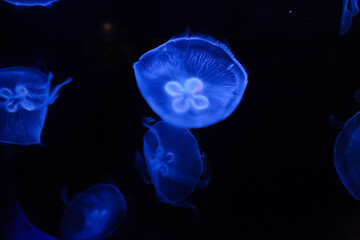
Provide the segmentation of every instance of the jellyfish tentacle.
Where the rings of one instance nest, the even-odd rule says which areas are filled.
[[[54,88],[52,90],[47,100],[44,104],[45,105],[51,105],[59,96],[58,92],[60,88],[67,84],[71,83],[72,79],[73,78],[69,78],[62,83],[58,85]],[[50,72],[49,77],[50,80],[52,78],[52,74]]]
[[[360,11],[357,2],[357,0],[348,0],[343,0],[343,10],[341,18],[340,35],[343,35],[348,32],[352,24],[352,18],[356,16],[359,12]],[[350,5],[349,2],[349,1],[350,1]]]
[[[353,17],[357,15],[359,13],[359,9],[358,5],[357,0],[350,0],[351,2],[351,13]]]
[[[206,188],[208,185],[211,179],[211,170],[209,165],[207,159],[205,152],[202,155],[202,159],[203,167],[201,175],[199,181],[197,185],[198,188]]]
[[[68,191],[67,187],[62,187],[60,193],[62,202],[63,201],[67,206],[71,203],[70,202],[67,198]]]

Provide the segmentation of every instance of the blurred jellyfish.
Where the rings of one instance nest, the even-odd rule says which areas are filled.
[[[360,103],[360,90],[356,90],[354,93],[354,97],[356,102],[359,103]]]
[[[340,35],[343,35],[347,33],[351,26],[352,22],[352,18],[356,16],[359,12],[359,9],[357,4],[357,0],[343,0],[343,10],[341,18]]]
[[[14,211],[14,215],[9,217],[6,226],[4,240],[55,240],[57,239],[52,237],[48,235],[47,235],[39,230],[34,226],[32,224],[29,220],[25,215],[19,204],[17,204],[13,207],[15,207]]]
[[[353,195],[356,199],[360,200],[360,111],[346,122],[338,136],[335,143],[334,156],[335,166],[341,180],[352,196]]]
[[[126,203],[124,197],[115,186],[108,184],[98,184],[79,194],[70,202],[62,220],[61,232],[63,240],[100,240],[110,236],[117,228],[120,224],[124,217],[126,212]]]
[[[59,1],[57,0],[4,0],[4,1],[17,6],[28,7],[36,6],[51,7],[53,2]]]
[[[10,67],[0,69],[0,142],[24,145],[36,144],[40,143],[40,138],[47,112],[47,107],[55,101],[59,95],[58,91],[62,86],[71,82],[70,78],[50,91],[51,80],[53,76],[51,73],[47,76],[38,70],[33,68],[19,67]]]
[[[178,128],[163,121],[159,121],[151,127],[147,121],[143,124],[149,128],[144,137],[143,158],[139,152],[136,153],[136,164],[139,172],[145,182],[149,184],[151,183],[155,186],[156,193],[160,201],[177,206],[194,208],[195,207],[186,201],[193,191],[195,187],[205,188],[210,180],[209,170],[207,165],[205,155],[201,156],[197,141],[194,136],[190,133],[188,129]]]
[[[333,128],[339,129],[341,130],[343,128],[344,124],[344,122],[334,115],[329,115],[328,119],[330,124]]]
[[[145,54],[133,65],[138,86],[144,98],[153,110],[156,113],[164,120],[178,127],[191,128],[199,128],[208,126],[216,123],[228,117],[236,109],[242,98],[248,81],[246,72],[243,66],[239,63],[226,45],[209,37],[193,36],[184,36],[186,37],[174,38]]]

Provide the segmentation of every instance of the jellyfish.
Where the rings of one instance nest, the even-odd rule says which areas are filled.
[[[57,239],[42,232],[33,225],[26,216],[21,207],[18,203],[14,206],[14,216],[9,217],[9,221],[6,223],[4,240],[57,240]]]
[[[343,10],[341,18],[340,35],[343,35],[347,33],[351,26],[352,22],[352,18],[356,16],[359,12],[358,3],[357,5],[357,0],[343,0]]]
[[[360,89],[359,89],[355,91],[354,94],[355,101],[358,103],[360,103]]]
[[[53,2],[59,1],[57,0],[4,0],[4,1],[17,6],[25,7],[40,6],[47,7],[51,7]]]
[[[186,36],[184,37],[174,38],[156,48],[145,53],[133,66],[138,86],[142,95],[154,112],[165,121],[179,127],[188,128],[200,128],[212,125],[227,118],[238,106],[243,96],[248,81],[247,74],[243,66],[239,63],[226,45],[209,37],[197,36]]]
[[[33,68],[21,67],[9,67],[0,69],[0,142],[5,143],[10,143],[24,145],[36,144],[40,143],[40,138],[47,112],[47,107],[55,101],[59,95],[58,91],[62,86],[71,82],[71,77],[50,91],[51,80],[53,76],[52,73],[46,75],[38,70]]]
[[[65,212],[62,220],[61,233],[64,240],[100,240],[110,236],[117,229],[124,217],[126,212],[126,203],[124,197],[115,186],[108,184],[98,184],[79,194],[70,202],[66,201],[68,207]]]
[[[339,176],[342,182],[350,193],[353,196],[360,201],[360,112],[358,112],[345,123],[342,130],[337,137],[335,144],[334,153],[334,160],[336,169]]]
[[[158,199],[163,202],[177,206],[191,208],[195,207],[187,201],[188,198],[193,191],[195,187],[202,188],[206,188],[210,180],[209,168],[206,159],[205,154],[201,155],[196,138],[192,135],[188,129],[176,127],[163,121],[160,121],[151,126],[148,121],[143,124],[150,129],[145,134],[143,140],[144,141],[143,150],[144,157],[137,151],[135,160],[139,172],[144,181],[149,184],[152,183],[155,189]]]

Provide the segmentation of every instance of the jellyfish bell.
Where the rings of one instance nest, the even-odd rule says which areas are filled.
[[[57,0],[4,0],[4,1],[17,6],[22,7],[29,7],[36,6],[51,7],[52,5],[52,3],[59,1]]]
[[[209,37],[197,36],[186,36],[184,37],[174,38],[156,48],[146,53],[133,65],[138,86],[142,95],[154,112],[159,115],[162,119],[176,126],[186,128],[199,128],[209,126],[225,119],[237,108],[243,96],[248,81],[247,74],[243,66],[239,63],[226,45]]]
[[[5,224],[6,230],[5,228],[4,240],[57,240],[57,239],[46,234],[42,232],[34,226],[26,216],[21,207],[19,203],[16,203],[14,207],[14,212],[13,216],[9,217],[9,221]]]
[[[339,176],[342,182],[350,193],[353,196],[360,201],[360,112],[358,112],[345,123],[342,130],[337,137],[335,144],[334,151],[334,160],[336,169]]]
[[[126,210],[126,203],[124,197],[114,185],[106,184],[98,184],[79,194],[71,202],[67,202],[68,206],[64,214],[62,221],[61,229],[62,239],[65,240],[101,240],[113,234],[125,216]]]
[[[145,125],[150,129],[144,134],[144,139],[143,153],[144,157],[137,151],[135,160],[138,170],[145,182],[153,184],[157,195],[160,201],[174,205],[183,207],[194,208],[187,200],[195,188],[206,188],[210,180],[209,169],[206,160],[205,155],[201,155],[196,138],[190,133],[188,129],[175,127],[163,121],[160,121],[151,126],[145,122]]]
[[[62,86],[71,82],[70,78],[54,88],[50,92],[52,73],[46,75],[35,68],[21,67],[9,67],[0,69],[0,142],[5,143],[10,143],[22,145],[39,144],[41,134],[45,121],[48,105],[52,104],[59,96],[58,91]]]

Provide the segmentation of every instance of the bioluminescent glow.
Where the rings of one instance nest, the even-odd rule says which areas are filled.
[[[359,12],[359,10],[357,2],[359,0],[343,0],[343,10],[341,18],[340,35],[343,35],[347,33],[350,28],[352,24],[352,18],[356,16]]]
[[[336,169],[343,183],[350,193],[352,195],[357,199],[360,200],[360,111],[348,120],[343,127],[336,140],[334,152],[334,160]]]
[[[138,86],[144,98],[152,109],[156,113],[164,120],[178,127],[191,128],[199,128],[208,126],[216,123],[228,117],[236,108],[239,104],[241,100],[248,82],[247,74],[243,66],[239,63],[226,45],[209,37],[193,36],[185,36],[187,37],[174,38],[154,49],[144,54],[134,65],[135,74]]]
[[[40,143],[40,138],[46,116],[48,105],[52,104],[59,95],[58,91],[62,86],[71,82],[70,78],[50,91],[52,74],[46,75],[38,70],[33,68],[21,67],[10,67],[0,69],[0,142],[7,143],[11,143],[23,145],[36,144]]]
[[[201,156],[197,141],[194,136],[190,133],[188,129],[175,127],[163,121],[161,121],[151,126],[146,122],[143,124],[150,129],[144,135],[143,158],[139,152],[136,153],[136,162],[139,172],[146,183],[151,183],[155,186],[156,193],[160,201],[178,206],[187,207],[193,207],[190,203],[186,201],[193,191],[195,187],[205,188],[210,180],[210,177],[206,161],[205,156]]]
[[[4,0],[4,1],[17,6],[29,7],[34,6],[38,6],[49,7],[53,5],[51,4],[59,0]]]
[[[5,230],[5,239],[8,240],[58,240],[42,232],[35,227],[29,220],[25,215],[18,203],[17,205],[16,203],[14,216],[10,217]]]
[[[115,186],[108,184],[98,184],[79,194],[67,205],[69,205],[65,213],[62,221],[61,232],[63,240],[100,240],[110,236],[117,228],[125,216],[126,210],[126,203],[124,197]]]

